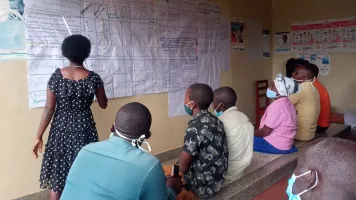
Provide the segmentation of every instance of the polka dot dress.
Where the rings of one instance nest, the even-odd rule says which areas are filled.
[[[56,192],[61,192],[64,188],[66,179],[71,166],[78,153],[82,147],[90,143],[98,141],[98,137],[97,132],[90,107],[93,101],[97,89],[103,87],[103,82],[100,77],[100,76],[93,72],[89,73],[88,77],[77,81],[67,79],[62,76],[60,69],[57,69],[52,75],[48,83],[48,88],[55,94],[56,100],[56,108],[49,135],[48,141],[45,147],[45,151],[41,170],[40,181],[40,187],[43,189],[49,189]]]

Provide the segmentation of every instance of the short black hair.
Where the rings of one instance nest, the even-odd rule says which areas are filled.
[[[65,38],[61,46],[62,54],[65,58],[66,58],[71,62],[78,65],[82,65],[85,59],[89,57],[91,50],[91,44],[89,39],[84,36],[80,35],[72,35],[66,38]]]
[[[313,73],[315,77],[318,77],[319,71],[319,69],[317,65],[313,64],[312,65],[313,69]]]
[[[314,78],[315,76],[315,68],[317,68],[317,66],[315,64],[307,62],[309,63],[306,64],[301,66],[304,66],[307,70],[309,73],[308,72],[309,78]]]
[[[324,190],[332,194],[336,192],[340,195],[348,197],[342,199],[356,199],[356,174],[354,171],[354,167],[356,164],[356,143],[352,141],[333,137],[329,137],[324,139],[307,149],[305,153],[305,161],[304,166],[307,169],[315,169],[323,180]]]
[[[301,58],[296,58],[298,59],[292,58],[291,58],[287,60],[286,65],[286,77],[291,78],[293,73],[295,72],[297,66],[303,65],[304,66],[308,64],[309,63],[308,61]]]
[[[145,134],[146,136],[150,131],[150,129],[152,121],[152,117],[150,112],[147,107],[140,103],[136,102],[131,102],[121,107],[117,113],[115,120],[115,126],[116,130],[125,135],[135,139],[139,138],[140,136]]]
[[[191,101],[194,101],[199,108],[200,110],[204,110],[208,109],[210,105],[213,101],[214,95],[212,88],[209,85],[200,83],[198,83],[191,85],[188,89],[188,96]]]
[[[219,104],[221,103],[224,105],[225,109],[227,109],[236,105],[237,97],[236,92],[231,87],[225,86],[226,87],[221,87],[215,90],[214,93],[214,101]]]

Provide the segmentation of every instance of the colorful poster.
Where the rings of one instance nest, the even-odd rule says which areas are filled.
[[[330,75],[329,74],[330,69],[331,65],[331,59],[330,55],[323,55],[312,54],[308,55],[299,55],[298,57],[309,61],[311,63],[315,64],[319,69],[319,75],[326,76]]]
[[[356,17],[350,17],[352,18],[347,18],[324,20],[309,22],[294,23],[291,27],[292,31],[291,33],[292,41],[291,48],[293,53],[308,54],[314,53],[317,54],[324,54],[336,52],[356,52]]]
[[[274,51],[276,54],[285,53],[290,53],[291,51],[291,37],[289,32],[279,32],[274,34]]]
[[[6,1],[2,1],[0,4],[0,42],[1,40],[0,47],[0,59],[25,59],[26,52],[25,27],[23,15],[24,11],[24,5],[23,0],[10,0]]]
[[[349,18],[349,19],[344,21],[341,25],[341,32],[342,38],[341,51],[344,52],[356,52],[356,17],[352,17],[354,18]]]
[[[245,51],[244,38],[244,20],[240,18],[238,18],[236,22],[231,22],[231,35],[232,51],[235,52]]]

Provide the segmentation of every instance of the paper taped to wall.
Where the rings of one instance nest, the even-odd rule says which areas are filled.
[[[313,54],[309,55],[298,55],[298,58],[301,58],[307,60],[312,63],[316,65],[319,69],[319,75],[328,76],[331,66],[331,59],[330,55],[320,55]]]

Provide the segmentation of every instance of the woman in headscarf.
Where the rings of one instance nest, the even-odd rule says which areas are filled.
[[[262,118],[259,129],[255,131],[254,144],[254,151],[258,152],[276,154],[285,154],[292,153],[298,151],[296,147],[293,144],[296,133],[297,127],[297,121],[296,110],[293,104],[289,99],[289,95],[298,92],[298,83],[290,78],[284,77],[280,74],[278,74],[275,80],[267,90],[266,94],[268,98],[273,99],[273,101],[267,108]]]

